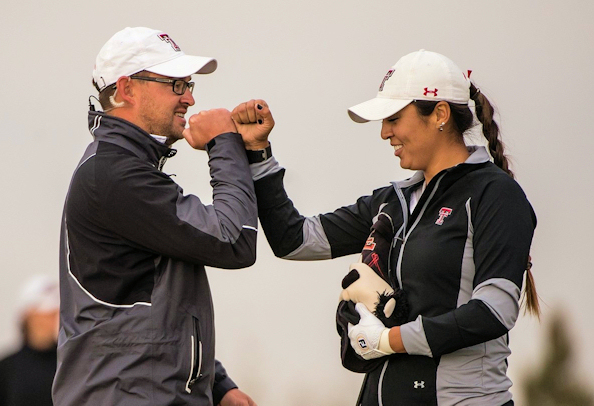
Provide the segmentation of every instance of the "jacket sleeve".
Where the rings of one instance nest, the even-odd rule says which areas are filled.
[[[227,374],[227,373],[221,362],[215,359],[215,374],[213,388],[213,403],[215,406],[218,405],[226,393],[230,390],[238,387],[231,379]]]
[[[208,147],[209,163],[213,193],[213,205],[204,205],[196,195],[183,195],[183,190],[166,175],[138,159],[126,159],[116,168],[99,168],[106,171],[118,171],[111,176],[100,176],[97,190],[101,191],[101,204],[107,209],[99,211],[105,216],[100,220],[132,244],[162,255],[197,264],[222,268],[239,268],[252,265],[255,261],[257,225],[257,210],[255,194],[243,143],[239,134],[227,133],[215,137]]]
[[[536,222],[536,217],[520,186],[510,178],[496,180],[489,184],[477,204],[471,201],[473,240],[475,273],[471,298],[467,303],[450,312],[434,317],[425,317],[419,316],[416,320],[401,327],[403,342],[408,353],[437,357],[467,347],[503,336],[514,326],[519,312],[519,302],[523,276],[528,259],[530,247]]]
[[[359,199],[356,204],[339,208],[333,212],[311,217],[302,216],[295,207],[285,191],[283,183],[284,168],[255,180],[255,188],[257,197],[259,218],[268,241],[273,251],[277,257],[294,260],[313,260],[328,259],[354,253],[360,252],[369,234],[371,225],[371,211],[370,206],[371,196],[366,196]]]

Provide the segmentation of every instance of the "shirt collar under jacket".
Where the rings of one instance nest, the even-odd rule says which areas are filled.
[[[162,144],[165,144],[167,140],[167,137],[154,134],[149,134],[149,135]]]
[[[95,111],[89,111],[88,120],[89,130],[95,139],[99,141],[111,143],[122,147],[132,152],[141,159],[146,160],[156,166],[165,158],[172,157],[177,151],[159,142],[148,133],[132,123],[126,120]]]
[[[490,161],[489,154],[484,146],[471,145],[466,147],[470,155],[464,163],[465,164],[481,164]],[[394,187],[399,189],[403,189],[412,186],[418,185],[419,183],[424,181],[424,171],[416,171],[413,176],[409,178],[404,180],[391,182]]]

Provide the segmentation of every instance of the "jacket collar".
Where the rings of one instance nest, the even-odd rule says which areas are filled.
[[[479,165],[490,161],[489,154],[484,146],[470,145],[472,146],[467,146],[470,155],[464,163],[446,169],[439,173],[456,171],[458,168],[470,168],[466,165]],[[423,171],[416,171],[412,177],[404,180],[391,182],[395,189],[404,189],[418,184],[425,180]],[[439,174],[434,177],[437,178]]]
[[[93,111],[89,111],[88,120],[89,130],[96,141],[106,142],[117,145],[132,152],[141,159],[146,160],[157,166],[162,167],[165,158],[173,157],[177,151],[157,141],[146,132],[139,127],[128,121],[120,118],[108,115],[102,112]]]

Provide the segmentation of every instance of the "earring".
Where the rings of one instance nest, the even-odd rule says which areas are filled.
[[[442,122],[439,128],[439,131],[443,131],[443,127],[445,124],[445,122]]]

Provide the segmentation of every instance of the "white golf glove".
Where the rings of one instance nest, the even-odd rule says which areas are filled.
[[[348,334],[351,345],[357,354],[366,360],[374,359],[394,353],[389,343],[389,333],[390,329],[386,328],[382,322],[368,310],[366,306],[361,303],[357,303],[355,308],[361,317],[360,322],[356,325],[348,324]]]

